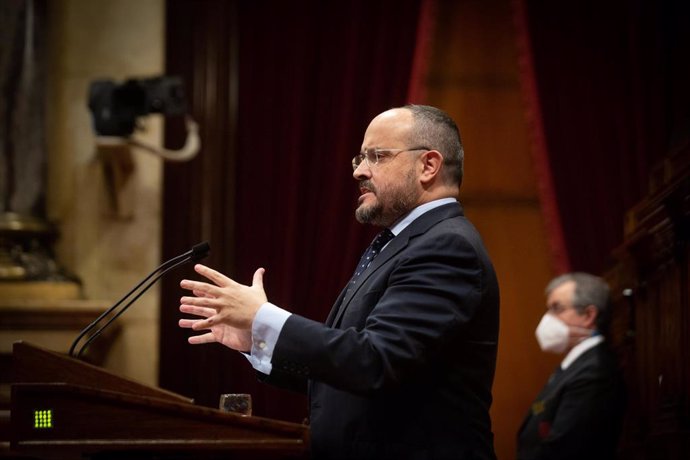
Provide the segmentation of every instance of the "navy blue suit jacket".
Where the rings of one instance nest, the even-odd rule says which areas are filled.
[[[420,216],[391,241],[362,274],[354,287],[346,287],[337,300],[325,325],[294,314],[285,323],[273,354],[273,371],[265,380],[283,384],[309,381],[311,450],[315,458],[368,459],[494,459],[493,438],[489,413],[497,349],[499,313],[499,292],[494,269],[476,229],[464,216],[459,202],[436,208]]]

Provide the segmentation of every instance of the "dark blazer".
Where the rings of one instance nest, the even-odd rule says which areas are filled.
[[[494,459],[493,442],[489,412],[497,349],[499,310],[499,292],[494,269],[476,229],[464,216],[459,202],[438,207],[420,216],[391,241],[362,274],[354,287],[346,287],[337,300],[325,325],[293,314],[284,325],[273,354],[271,375],[266,380],[282,383],[298,378],[309,382],[312,453],[315,459]]]
[[[603,342],[581,354],[566,370],[556,373],[540,393],[531,407],[518,433],[518,460],[556,459],[560,460],[577,459],[614,460],[625,410],[625,387],[613,351]]]

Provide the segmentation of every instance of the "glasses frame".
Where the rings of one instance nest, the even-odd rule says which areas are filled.
[[[547,311],[552,314],[556,316],[560,315],[568,310],[572,309],[577,311],[576,307],[572,305],[566,305],[558,303],[556,304],[547,306]]]
[[[353,171],[357,169],[364,161],[369,168],[378,165],[381,158],[397,156],[399,153],[407,151],[409,152],[422,151],[427,151],[432,150],[426,147],[420,146],[413,148],[406,148],[402,149],[394,148],[373,148],[367,149],[352,158],[352,163]],[[371,158],[373,155],[373,161]]]

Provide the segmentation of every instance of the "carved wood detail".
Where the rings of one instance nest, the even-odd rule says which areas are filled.
[[[690,290],[689,242],[690,238],[690,147],[672,155],[651,174],[650,194],[627,213],[624,243],[613,253],[619,263],[605,275],[612,285],[614,306],[612,336],[620,355],[628,385],[628,413],[621,442],[620,459],[668,459],[677,460],[690,458]]]

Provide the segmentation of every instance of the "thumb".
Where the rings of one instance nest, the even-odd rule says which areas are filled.
[[[265,272],[265,268],[260,268],[255,271],[253,278],[252,287],[258,287],[263,290],[264,289],[263,284],[263,276]]]

